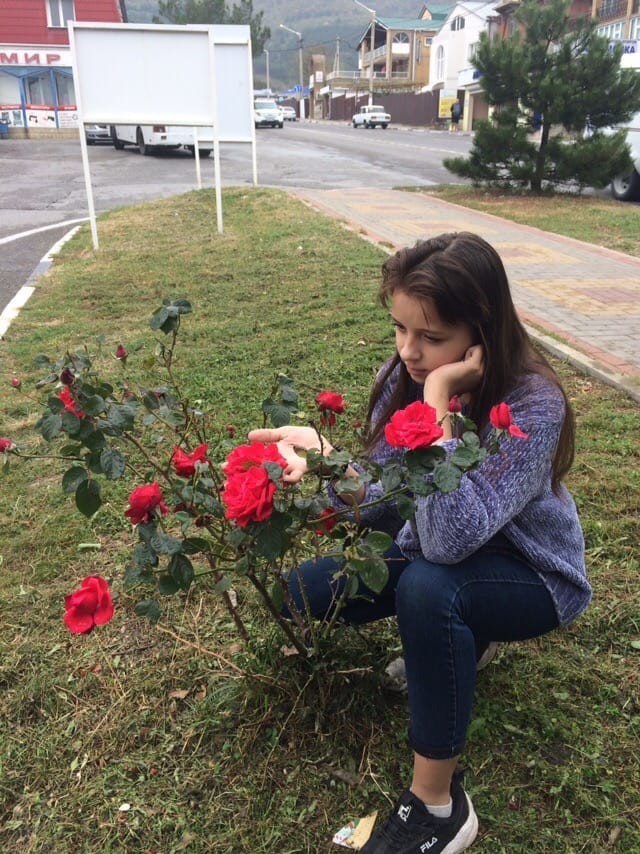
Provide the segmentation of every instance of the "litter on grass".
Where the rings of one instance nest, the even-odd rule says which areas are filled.
[[[353,820],[339,830],[333,837],[333,843],[354,850],[359,850],[368,840],[370,836],[377,817],[377,811],[370,815],[360,819]]]

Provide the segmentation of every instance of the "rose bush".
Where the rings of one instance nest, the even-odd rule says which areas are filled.
[[[326,489],[331,481],[339,492],[357,489],[362,482],[381,481],[385,491],[380,501],[396,500],[400,516],[409,520],[415,512],[413,496],[456,489],[464,472],[478,465],[488,452],[454,400],[446,417],[452,419],[460,442],[449,456],[436,442],[443,432],[430,405],[417,402],[394,414],[384,432],[388,442],[399,449],[397,458],[382,467],[367,460],[360,448],[323,454],[315,450],[307,452],[308,476],[295,485],[282,480],[286,463],[275,444],[243,443],[232,449],[233,425],[222,425],[181,394],[174,373],[174,361],[181,323],[192,310],[188,300],[166,301],[151,317],[151,329],[164,335],[156,344],[154,359],[145,358],[139,369],[164,368],[166,384],[135,387],[127,373],[134,355],[119,344],[114,353],[121,375],[115,382],[101,378],[88,348],[53,359],[41,354],[36,361],[47,371],[35,389],[50,389],[36,427],[44,441],[57,446],[57,456],[64,465],[61,486],[88,518],[101,511],[104,485],[121,480],[128,486],[128,505],[120,512],[134,527],[136,538],[124,571],[123,592],[136,599],[135,612],[155,622],[160,618],[162,597],[188,591],[196,579],[211,579],[214,594],[220,596],[244,639],[250,637],[234,586],[251,586],[288,641],[302,655],[320,651],[319,643],[335,626],[342,602],[338,602],[328,621],[315,622],[305,608],[296,607],[289,593],[288,577],[303,560],[327,547],[342,560],[347,581],[343,596],[355,595],[359,578],[374,592],[383,589],[389,574],[382,556],[392,542],[387,534],[366,529],[360,522],[359,509],[334,510]],[[65,622],[72,632],[84,633],[109,620],[114,610],[105,580],[90,575],[66,600]],[[263,420],[277,427],[301,418],[297,391],[291,379],[281,374],[262,406]],[[348,406],[341,394],[326,389],[315,396],[321,422],[332,428]],[[498,434],[523,436],[502,404],[491,418]],[[6,458],[39,456],[22,452],[11,439],[1,438],[0,451]],[[358,481],[345,476],[346,465],[354,459],[362,466]],[[242,597],[244,607],[251,607],[250,598]],[[495,436],[488,448],[497,451]]]

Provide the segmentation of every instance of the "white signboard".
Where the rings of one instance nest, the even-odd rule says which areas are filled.
[[[69,34],[77,105],[81,128],[80,136],[94,246],[98,246],[86,144],[81,125],[90,123],[117,125],[166,125],[213,128],[215,181],[218,219],[218,232],[222,232],[219,147],[219,141],[252,142],[254,183],[257,183],[252,98],[252,74],[250,28],[246,26],[175,26],[132,24],[100,24],[81,22],[69,22]],[[200,162],[197,145],[195,151],[196,171],[200,188]]]

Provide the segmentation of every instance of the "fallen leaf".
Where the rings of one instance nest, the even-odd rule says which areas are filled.
[[[183,700],[187,697],[189,693],[189,689],[177,689],[170,692],[168,697],[175,699],[179,699]]]

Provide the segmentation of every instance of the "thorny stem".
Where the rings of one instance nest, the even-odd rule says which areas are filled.
[[[262,583],[256,576],[254,572],[250,572],[247,576],[254,585],[262,597],[268,609],[290,642],[305,659],[308,655],[308,651],[292,630],[289,621],[285,619],[275,606],[268,592]]]
[[[222,596],[223,601],[239,632],[244,641],[249,641],[249,634],[239,613],[232,601],[228,591],[223,591]],[[213,555],[207,555],[207,560],[213,571],[216,581],[219,582],[223,577],[223,573],[215,565]]]

